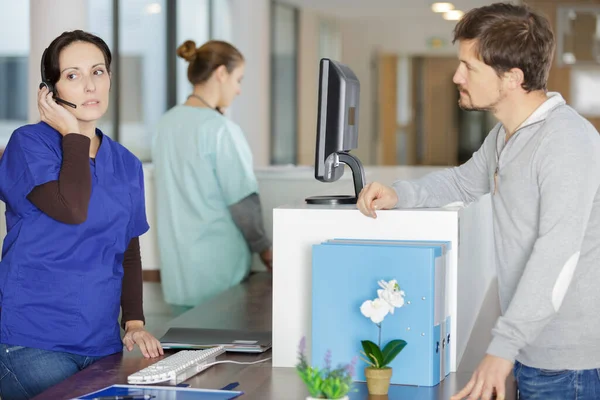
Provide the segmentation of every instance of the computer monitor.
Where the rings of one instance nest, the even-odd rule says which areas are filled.
[[[358,128],[360,83],[353,71],[347,66],[331,59],[323,58],[320,62],[318,111],[315,157],[315,178],[322,182],[335,182],[343,176],[344,170],[344,165],[348,165],[352,171],[355,195],[338,195],[316,196],[307,198],[306,202],[310,204],[355,204],[365,182],[364,169],[359,159],[349,152],[358,147]]]

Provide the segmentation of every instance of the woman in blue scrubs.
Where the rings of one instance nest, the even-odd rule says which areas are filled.
[[[188,78],[194,89],[185,103],[172,108],[160,119],[153,143],[153,160],[156,184],[158,240],[160,248],[162,286],[165,299],[176,310],[183,311],[239,283],[249,274],[253,253],[257,253],[268,270],[272,267],[272,243],[265,233],[257,181],[254,173],[251,150],[241,128],[221,113],[222,108],[227,108],[241,91],[241,83],[245,67],[244,57],[233,45],[222,41],[210,41],[197,48],[193,41],[187,41],[177,48],[177,54],[188,62]]]
[[[0,199],[6,203],[7,235],[4,242],[0,266],[0,396],[4,399],[29,399],[103,357],[122,351],[124,344],[130,351],[136,343],[146,357],[155,357],[163,353],[159,342],[145,330],[141,302],[141,266],[138,237],[149,229],[145,214],[142,164],[136,157],[96,128],[97,122],[106,113],[109,98],[111,53],[103,40],[85,31],[64,32],[52,42],[43,56],[42,68],[47,84],[37,93],[41,122],[21,127],[13,133],[0,161]],[[120,336],[119,313],[121,309],[125,337]],[[55,88],[55,94],[49,91],[47,85]]]

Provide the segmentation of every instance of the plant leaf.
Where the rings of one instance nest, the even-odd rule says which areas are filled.
[[[369,365],[375,367],[375,365],[364,352],[360,352],[367,358],[363,358],[362,356],[359,358]]]
[[[407,344],[407,342],[403,340],[392,340],[384,347],[383,352],[383,362],[381,366],[386,366],[394,360],[396,356],[400,353]]]
[[[380,368],[383,364],[384,359],[383,354],[380,348],[374,342],[367,340],[362,340],[361,343],[366,354],[375,360],[378,368]]]
[[[375,364],[374,368],[378,368],[380,367],[380,363],[379,362],[374,355],[370,354],[368,355],[374,360]]]

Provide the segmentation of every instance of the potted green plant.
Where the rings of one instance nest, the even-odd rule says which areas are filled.
[[[349,400],[348,394],[351,390],[355,366],[357,359],[356,357],[348,364],[332,368],[331,363],[331,351],[327,351],[325,357],[325,365],[322,369],[308,364],[305,354],[306,342],[303,336],[299,346],[299,360],[296,369],[300,377],[306,386],[310,395],[305,400],[325,399],[332,400]]]
[[[376,324],[378,331],[378,344],[368,340],[361,341],[363,350],[361,353],[365,358],[362,359],[369,365],[365,368],[365,375],[369,393],[373,395],[383,395],[388,394],[391,377],[393,372],[389,365],[404,348],[407,344],[406,341],[397,339],[389,342],[381,349],[381,325],[385,317],[389,314],[393,314],[395,308],[399,308],[403,306],[405,293],[400,288],[396,280],[391,280],[388,282],[381,280],[378,283],[381,288],[377,290],[378,297],[373,300],[368,300],[363,303],[360,308],[362,314]]]

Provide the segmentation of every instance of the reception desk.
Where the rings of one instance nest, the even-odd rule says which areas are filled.
[[[452,320],[451,335],[454,339],[450,351],[450,372],[456,372],[463,359],[468,342],[480,334],[489,336],[489,332],[478,332],[474,330],[479,315],[484,314],[489,318],[491,313],[498,313],[498,309],[482,310],[489,288],[493,286],[495,273],[490,196],[484,196],[481,200],[466,207],[451,207],[431,209],[403,209],[379,211],[376,219],[366,217],[359,212],[354,205],[336,206],[324,206],[300,204],[275,208],[273,214],[274,254],[273,289],[273,367],[293,367],[296,361],[298,343],[305,336],[309,350],[311,343],[311,268],[312,246],[334,238],[422,241],[443,241],[451,243],[446,292],[446,300]],[[483,356],[483,350],[479,352],[469,352],[470,356],[476,358]],[[336,282],[331,282],[334,291]]]
[[[271,329],[272,305],[272,276],[267,273],[256,273],[247,280],[185,313],[167,324],[172,327],[209,327],[213,328],[262,331]],[[306,400],[308,391],[294,368],[273,368],[270,360],[262,363],[245,365],[224,363],[212,367],[186,381],[192,388],[218,389],[232,382],[239,382],[239,389],[245,393],[239,400]],[[139,351],[124,354],[118,354],[104,358],[34,398],[34,400],[46,400],[69,399],[115,384],[125,384],[129,375],[162,359],[167,356],[151,359],[144,359]],[[351,394],[351,400],[398,399],[423,400],[447,400],[461,389],[470,379],[471,373],[451,373],[441,384],[431,388],[423,387],[392,385],[388,396],[369,396],[365,383],[357,383],[353,386],[356,391]],[[271,350],[261,354],[227,353],[219,356],[219,361],[230,360],[240,362],[255,362],[272,356]],[[507,400],[516,400],[514,382],[510,376],[507,380]],[[166,355],[172,354],[174,350],[167,350]]]

